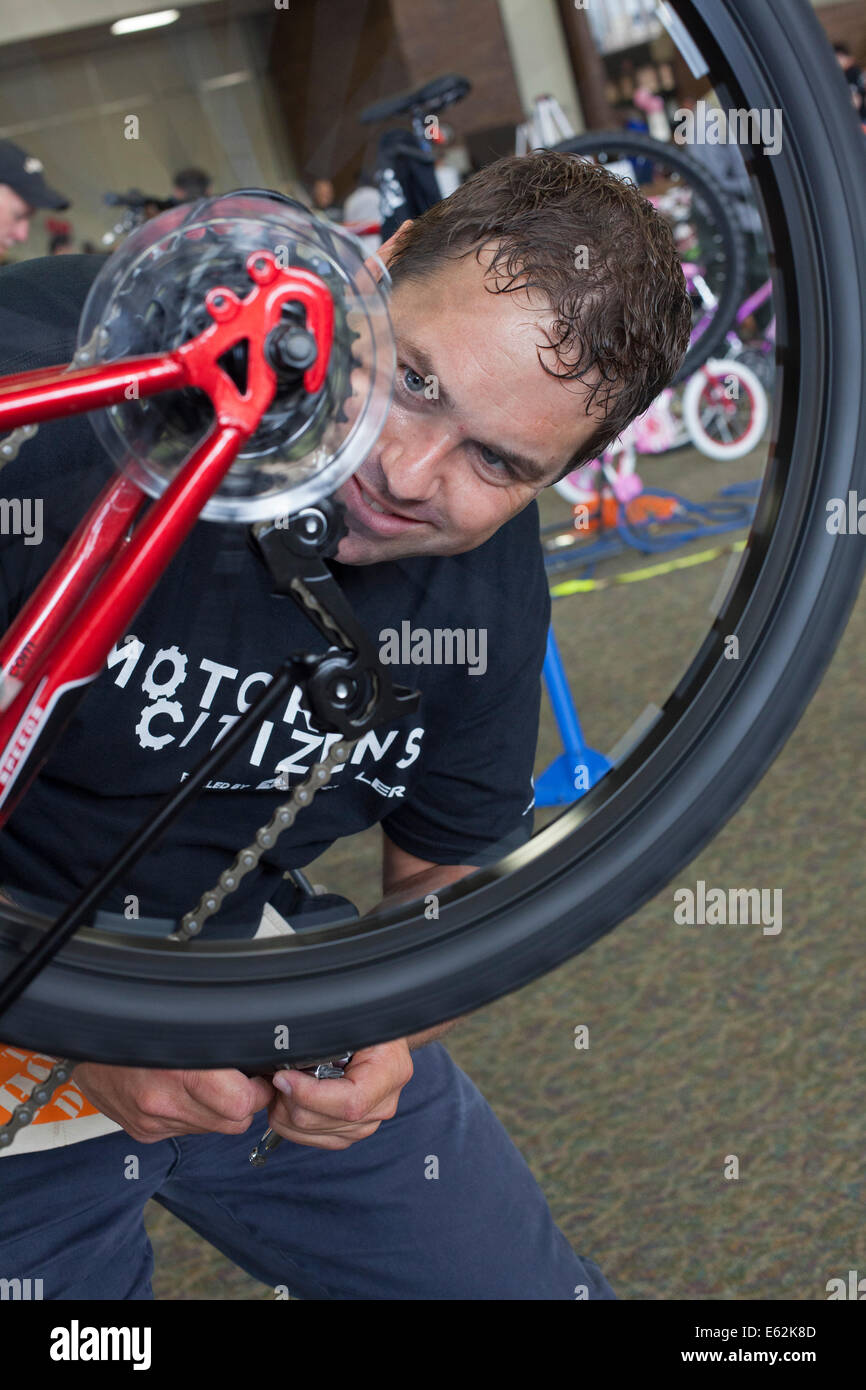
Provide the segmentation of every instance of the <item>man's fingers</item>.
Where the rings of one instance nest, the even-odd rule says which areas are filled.
[[[396,1107],[396,1103],[387,1101],[373,1108],[361,1118],[352,1120],[323,1114],[319,1111],[304,1108],[295,1103],[293,1098],[278,1098],[268,1111],[270,1127],[278,1125],[294,1128],[301,1132],[309,1134],[335,1134],[357,1132],[368,1126],[376,1127],[385,1120],[392,1118]]]
[[[384,1044],[360,1050],[352,1059],[343,1078],[316,1078],[306,1073],[291,1069],[282,1070],[279,1075],[290,1083],[292,1090],[291,1098],[302,1110],[347,1123],[357,1123],[370,1118],[404,1087],[414,1072],[409,1050],[396,1044]],[[391,1118],[383,1113],[382,1118]]]
[[[256,1112],[267,1107],[273,1100],[275,1093],[272,1084],[263,1077],[248,1077],[238,1070],[184,1071],[183,1082],[190,1121],[208,1125],[211,1131],[215,1130],[214,1120],[238,1124],[250,1120]]]
[[[167,1120],[158,1125],[154,1124],[153,1132],[135,1125],[125,1126],[126,1131],[135,1142],[145,1144],[154,1144],[170,1138],[181,1137],[192,1134],[204,1134],[213,1132],[213,1126],[206,1128],[196,1127],[190,1124],[175,1124]]]
[[[381,1123],[392,1118],[396,1112],[401,1091],[413,1074],[413,1066],[407,1042],[403,1040],[360,1050],[348,1066],[345,1077],[319,1079],[294,1069],[281,1070],[274,1078],[276,1085],[275,1100],[269,1110],[269,1124],[279,1135],[296,1143],[327,1149],[342,1149],[375,1133]],[[292,1088],[288,1096],[280,1089],[283,1082]]]
[[[341,1151],[347,1149],[357,1142],[370,1136],[379,1127],[374,1125],[360,1131],[357,1127],[342,1134],[314,1134],[294,1130],[287,1126],[279,1128],[273,1125],[274,1130],[284,1139],[296,1145],[315,1148],[328,1151]]]
[[[414,1074],[414,1067],[410,1052],[403,1039],[398,1042],[378,1045],[365,1048],[355,1053],[347,1070],[347,1075],[361,1085],[375,1084],[386,1068],[394,1085],[401,1088],[407,1084]]]
[[[291,1099],[278,1098],[268,1112],[268,1125],[284,1138],[296,1143],[305,1144],[327,1148],[341,1148],[373,1134],[386,1116],[379,1117],[369,1116],[362,1122],[347,1122],[323,1116],[314,1112],[300,1109]]]
[[[273,1084],[268,1078],[258,1076],[251,1078],[246,1078],[250,1088],[250,1102],[252,1115],[259,1110],[266,1108],[274,1099],[276,1094]]]
[[[383,1087],[381,1077],[377,1078],[375,1086],[363,1086],[348,1077],[317,1079],[305,1073],[287,1069],[280,1073],[292,1086],[292,1095],[281,1097],[290,1104],[297,1106],[299,1110],[333,1122],[356,1123],[363,1121],[392,1086]],[[277,1086],[277,1095],[281,1094]]]

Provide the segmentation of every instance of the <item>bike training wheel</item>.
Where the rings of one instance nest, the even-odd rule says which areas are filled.
[[[767,425],[769,406],[767,394],[756,374],[741,361],[709,360],[691,379],[685,387],[683,399],[683,416],[694,444],[707,457],[721,461],[739,458],[749,453],[761,440]],[[737,395],[729,400],[726,394],[728,384],[732,381],[737,385]]]
[[[3,1017],[2,1035],[21,1046],[123,1064],[272,1068],[274,1025],[289,1025],[295,1058],[388,1040],[470,1011],[527,983],[591,945],[663,888],[723,825],[758,781],[796,724],[828,663],[858,591],[866,550],[857,536],[827,534],[826,501],[866,489],[866,458],[862,453],[866,330],[866,185],[861,132],[840,83],[836,62],[805,0],[677,0],[675,7],[734,107],[780,108],[785,114],[785,139],[778,155],[755,157],[775,254],[779,381],[774,403],[773,445],[752,531],[739,570],[696,656],[652,724],[602,781],[522,849],[441,894],[439,919],[426,920],[418,903],[325,932],[253,943],[194,941],[182,947],[82,931]],[[5,975],[38,929],[19,926],[39,919],[5,909],[0,927],[0,967]],[[739,635],[740,660],[724,660],[725,635]]]
[[[591,131],[556,144],[554,150],[582,157],[595,156],[603,163],[621,159],[648,159],[663,166],[690,187],[698,197],[713,246],[713,259],[721,276],[721,284],[716,286],[718,303],[706,328],[691,344],[672,384],[685,380],[722,345],[745,295],[746,273],[745,249],[742,235],[712,179],[697,160],[678,145],[659,141],[647,135],[631,131]]]
[[[597,495],[594,489],[587,488],[580,485],[580,470],[576,470],[553,484],[555,492],[571,505],[591,505],[595,502]]]

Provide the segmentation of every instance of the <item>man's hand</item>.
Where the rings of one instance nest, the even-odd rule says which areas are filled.
[[[373,1134],[382,1122],[395,1116],[401,1091],[412,1077],[414,1068],[406,1038],[362,1049],[355,1053],[342,1079],[316,1079],[310,1075],[291,1069],[281,1070],[274,1075],[274,1084],[280,1091],[289,1086],[292,1092],[278,1095],[269,1112],[269,1124],[281,1137],[297,1144],[332,1150],[342,1150]]]
[[[282,1138],[307,1146],[339,1151],[369,1136],[396,1113],[400,1093],[411,1078],[414,1070],[410,1051],[444,1035],[456,1019],[410,1037],[356,1051],[343,1079],[321,1079],[290,1068],[277,1072],[272,1081],[262,1077],[250,1078],[235,1070],[186,1071],[120,1067],[86,1062],[77,1065],[72,1078],[91,1103],[139,1142],[150,1143],[178,1135],[212,1133],[243,1134],[258,1110],[269,1107],[269,1124]],[[412,900],[450,884],[475,871],[473,866],[442,866],[410,856],[384,837],[383,880],[384,904]],[[282,1093],[283,1086],[291,1087],[291,1095]]]
[[[140,1143],[153,1143],[178,1135],[211,1133],[242,1134],[248,1129],[255,1114],[273,1102],[276,1093],[269,1081],[261,1077],[251,1078],[236,1070],[189,1071],[123,1067],[85,1062],[74,1067],[73,1080],[89,1101]]]

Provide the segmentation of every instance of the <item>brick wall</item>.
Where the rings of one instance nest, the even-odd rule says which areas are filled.
[[[344,199],[354,186],[357,173],[371,158],[376,144],[369,127],[358,124],[358,115],[365,106],[408,85],[410,78],[392,18],[390,0],[292,0],[290,9],[259,20],[268,56],[267,64],[298,170],[301,178],[332,177],[338,199]]]
[[[515,124],[524,118],[497,0],[423,0],[390,0],[393,18],[412,84],[419,84],[441,72],[456,71],[472,81],[472,91],[463,101],[448,109],[443,118],[460,134],[506,123]]]
[[[442,72],[455,71],[469,77],[474,89],[462,102],[447,110],[444,119],[461,135],[478,130],[515,124],[523,118],[510,57],[496,0],[365,0],[292,0],[290,10],[256,18],[290,145],[301,177],[331,176],[339,199],[350,193],[362,164],[372,164],[376,141],[385,125],[370,128],[358,125],[358,112],[378,99],[418,85]]]
[[[862,0],[844,0],[844,2],[815,7],[815,12],[831,42],[847,42],[859,66],[866,66],[866,6]]]

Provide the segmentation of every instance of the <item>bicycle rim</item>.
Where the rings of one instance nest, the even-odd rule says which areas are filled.
[[[316,1055],[398,1037],[470,1011],[527,983],[591,945],[663,888],[721,827],[759,780],[796,724],[828,663],[857,593],[866,555],[860,537],[829,535],[825,524],[827,499],[866,489],[866,459],[856,460],[865,419],[861,394],[866,336],[866,183],[859,127],[835,91],[835,61],[807,4],[780,0],[678,0],[676,10],[739,106],[780,108],[786,115],[786,137],[780,154],[755,160],[775,244],[780,382],[773,403],[773,443],[756,516],[739,571],[697,655],[651,726],[614,769],[570,810],[508,859],[441,894],[438,920],[425,920],[422,904],[399,908],[332,931],[256,944],[200,941],[173,947],[85,930],[38,978],[1,1021],[4,1038],[48,1052],[126,1064],[260,1068],[273,1063],[275,1026],[289,1027],[292,1055]],[[31,914],[8,911],[0,919],[0,974],[6,974],[41,927]],[[739,636],[740,661],[723,659],[727,634]]]

